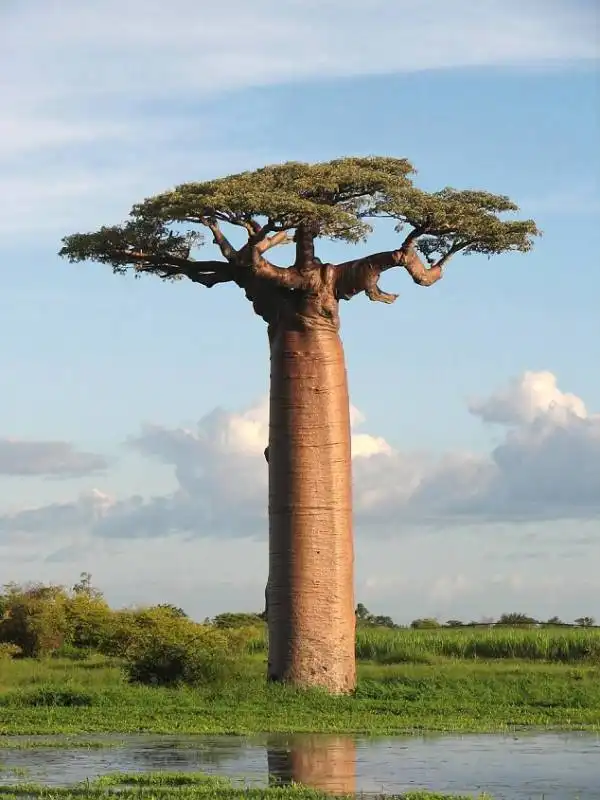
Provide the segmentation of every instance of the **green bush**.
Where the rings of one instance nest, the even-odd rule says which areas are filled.
[[[65,610],[67,625],[66,643],[76,649],[98,649],[101,643],[108,635],[114,614],[100,593],[93,591],[80,591],[75,592],[65,600]]]
[[[17,704],[29,707],[88,707],[94,704],[94,696],[90,693],[81,688],[49,686],[43,686],[35,689],[18,693]]]
[[[147,631],[128,650],[125,663],[126,678],[131,682],[157,686],[201,685],[225,682],[237,674],[238,661],[243,648],[243,638],[227,635],[222,631],[182,620],[177,624],[158,630]]]
[[[6,587],[3,597],[3,615],[0,621],[0,642],[18,645],[24,657],[38,657],[47,655],[58,649],[64,642],[68,628],[66,609],[67,597],[64,588],[56,586],[45,586],[36,584],[28,587],[13,585]]]

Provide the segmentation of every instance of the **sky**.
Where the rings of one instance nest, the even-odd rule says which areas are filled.
[[[519,610],[544,618],[600,617],[600,484],[600,263],[594,236],[600,222],[600,10],[595,0],[287,0],[223,0],[209,11],[193,0],[87,0],[4,0],[0,6],[0,458],[0,581],[73,583],[86,570],[114,606],[173,601],[199,620],[226,610],[262,610],[267,569],[266,469],[262,453],[267,440],[268,345],[265,326],[234,286],[206,290],[189,282],[115,276],[104,264],[70,264],[56,256],[64,235],[122,221],[134,202],[184,181],[207,179],[276,162],[374,154],[408,158],[417,168],[416,184],[429,190],[452,186],[508,194],[545,233],[530,254],[455,258],[438,284],[424,290],[399,271],[386,272],[381,286],[401,295],[392,307],[357,298],[341,309],[352,402],[357,601],[402,623],[418,617],[479,619]],[[318,243],[321,258],[339,261],[399,245],[395,232],[378,227],[367,244]]]

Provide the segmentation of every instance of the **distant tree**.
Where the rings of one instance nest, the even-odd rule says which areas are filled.
[[[543,624],[550,626],[560,626],[565,624],[566,623],[562,622],[558,616],[554,616],[550,618]]]
[[[215,627],[224,629],[227,628],[235,628],[255,626],[262,623],[261,616],[255,613],[235,612],[224,612],[214,617],[212,623]]]
[[[410,627],[414,629],[432,629],[439,628],[442,626],[438,620],[431,618],[422,618],[420,619],[416,619],[411,622]]]
[[[371,614],[364,604],[358,603],[355,610],[355,616],[358,621],[368,621],[372,616]]]
[[[446,622],[445,625],[452,628],[465,626],[464,625],[464,623],[460,620],[451,619]]]
[[[506,613],[501,615],[498,621],[499,625],[515,626],[516,625],[529,625],[538,624],[538,621],[525,613]]]
[[[378,615],[376,616],[372,616],[370,621],[374,626],[392,628],[392,629],[398,627],[391,617],[386,615]]]
[[[583,627],[593,627],[595,624],[595,619],[590,616],[583,616],[575,619],[575,625]]]
[[[353,581],[354,560],[349,399],[344,354],[340,336],[340,303],[363,293],[371,300],[389,304],[398,296],[380,289],[379,280],[384,272],[399,267],[421,288],[438,283],[449,260],[458,253],[494,255],[506,252],[528,252],[538,231],[532,220],[502,219],[519,209],[508,197],[487,192],[446,188],[431,193],[420,190],[412,182],[413,167],[405,158],[361,156],[314,164],[294,162],[268,166],[215,180],[187,183],[136,204],[124,224],[66,236],[60,254],[73,262],[95,261],[109,265],[115,273],[153,274],[164,280],[185,279],[207,288],[229,283],[238,287],[267,326],[270,350],[269,501],[269,679],[304,685],[320,685],[335,693],[353,691],[356,681]],[[323,263],[314,249],[317,238],[359,243],[367,238],[378,218],[396,225],[389,250],[357,255],[342,263]],[[203,229],[221,252],[218,259],[199,260],[191,256],[203,239]],[[292,262],[285,268],[270,260],[273,247],[293,244]]]
[[[355,610],[355,613],[357,624],[363,626],[367,625],[374,626],[392,628],[396,628],[398,627],[391,617],[387,615],[373,615],[362,603],[358,603]]]
[[[80,575],[79,581],[74,584],[71,591],[76,594],[84,594],[95,598],[99,598],[103,596],[102,592],[92,586],[92,575],[88,572],[81,572]]]

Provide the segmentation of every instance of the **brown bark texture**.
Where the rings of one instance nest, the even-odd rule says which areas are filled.
[[[302,685],[321,686],[334,693],[353,691],[356,682],[355,659],[354,565],[349,404],[346,373],[342,343],[335,326],[318,326],[301,329],[281,327],[271,339],[271,373],[269,451],[269,582],[268,587],[269,679]]]
[[[354,740],[347,736],[311,736],[309,737],[294,737],[287,746],[268,746],[267,751],[269,778],[275,784],[286,785],[297,783],[333,795],[354,795],[356,791],[356,746]]]

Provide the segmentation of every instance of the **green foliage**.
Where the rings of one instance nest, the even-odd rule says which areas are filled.
[[[199,685],[221,683],[232,678],[237,671],[239,658],[242,651],[242,642],[216,629],[181,620],[167,629],[146,631],[128,650],[125,665],[125,672],[131,682],[160,686]]]
[[[47,786],[32,784],[2,787],[2,795],[8,800],[17,800],[24,796],[34,800],[114,800],[115,794],[122,800],[139,800],[143,798],[160,798],[166,800],[254,800],[331,800],[332,794],[296,784],[285,786],[276,785],[263,788],[234,786],[227,778],[195,772],[183,772],[175,773],[157,772],[137,773],[115,773],[99,777],[71,787],[53,787],[50,793]],[[476,800],[472,795],[447,795],[442,793],[416,790],[405,793],[401,796],[388,795],[389,800]],[[478,800],[493,800],[490,795],[480,794]]]
[[[392,631],[381,628],[359,628],[357,632],[356,655],[359,660],[368,660],[386,664],[399,663],[432,663],[441,658],[472,659],[513,659],[569,663],[587,663],[600,664],[600,630],[568,627],[553,628],[509,627],[475,628],[466,626],[455,628],[441,627],[433,628],[399,629]]]
[[[290,231],[302,224],[319,231],[319,236],[354,243],[366,239],[378,218],[395,219],[398,232],[408,226],[420,236],[418,247],[429,261],[455,252],[495,254],[512,250],[527,252],[539,232],[533,221],[504,220],[501,216],[518,212],[517,206],[505,196],[482,191],[446,189],[429,193],[414,187],[411,180],[414,169],[406,159],[373,156],[343,158],[312,164],[294,162],[272,165],[209,181],[185,183],[133,206],[128,220],[121,225],[104,227],[95,232],[64,237],[60,255],[74,262],[92,260],[110,264],[115,272],[125,272],[129,265],[139,272],[153,272],[163,278],[178,277],[178,262],[188,259],[192,250],[205,241],[198,226],[212,228],[223,223],[244,228],[252,238],[263,228],[266,232]],[[140,263],[139,254],[144,253],[148,258]],[[400,243],[396,241],[389,249],[396,249]]]
[[[65,607],[67,626],[66,643],[76,649],[99,649],[109,630],[113,614],[108,604],[100,594],[81,591],[76,591],[66,600]]]
[[[127,655],[131,648],[137,646],[140,639],[149,634],[169,636],[172,629],[179,629],[179,623],[187,619],[173,613],[173,609],[157,606],[152,607],[135,609],[124,609],[111,612],[109,622],[104,631],[98,647],[99,652],[109,656],[123,657]]]
[[[161,603],[156,606],[157,609],[160,609],[176,617],[187,618],[188,616],[182,608],[172,604],[168,603]]]
[[[262,626],[263,622],[259,614],[247,613],[224,612],[214,617],[213,624],[218,628],[232,628],[255,627]]]
[[[533,220],[520,221],[502,220],[501,214],[518,212],[518,206],[507,197],[482,191],[458,190],[448,187],[440,191],[428,193],[412,187],[404,191],[390,201],[384,203],[382,209],[399,221],[396,230],[401,231],[408,226],[420,232],[418,247],[430,263],[459,249],[465,254],[478,253],[490,255],[510,251],[528,252],[532,247],[534,237],[540,234]]]
[[[65,686],[47,685],[38,687],[20,695],[20,699],[22,707],[46,707],[81,708],[89,707],[94,704],[94,695],[82,689]]]
[[[37,584],[26,587],[21,587],[13,584],[5,587],[3,603],[4,612],[0,624],[0,642],[10,643],[18,646],[25,657],[37,657],[47,655],[58,649],[63,644],[68,628],[66,609],[66,596],[63,587]]]
[[[501,615],[498,621],[499,625],[515,626],[516,625],[534,625],[538,624],[537,620],[524,613],[518,612],[514,612],[510,613],[505,613]]]

